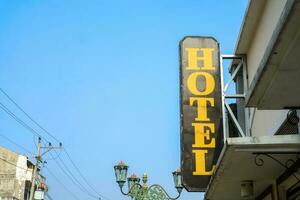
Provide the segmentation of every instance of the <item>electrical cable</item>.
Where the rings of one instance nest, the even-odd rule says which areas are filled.
[[[25,128],[30,131],[33,135],[43,138],[45,141],[49,142],[46,138],[42,137],[39,133],[27,124],[19,118],[11,111],[4,105],[0,102],[0,108],[3,110],[14,119]],[[74,184],[78,186],[74,181],[73,179],[72,179]],[[52,158],[55,160],[54,156],[52,154]],[[59,167],[62,169],[64,169],[61,166]],[[51,152],[49,152],[50,154],[51,156]],[[99,199],[98,196],[97,199]],[[90,196],[89,193],[88,195]]]
[[[56,157],[51,153],[53,152],[49,152],[50,155],[62,172],[71,180],[73,184],[79,188],[83,193],[89,196],[98,200],[99,198],[99,197],[92,194],[81,184],[68,167],[58,154],[55,149],[53,149],[56,155]],[[59,158],[58,159],[58,160],[55,159]],[[57,161],[59,160],[60,162]]]
[[[0,89],[0,90],[16,107],[24,114],[35,124],[41,129],[48,135],[52,138],[58,142],[60,141],[52,134],[44,128],[36,121],[20,106],[1,88]],[[2,109],[8,114],[12,117],[19,123],[30,131],[35,135],[42,138],[46,141],[49,142],[46,138],[41,136],[41,135],[19,118],[15,115],[5,106],[0,102],[0,108]],[[79,169],[71,158],[68,152],[67,152],[65,148],[64,151],[66,154],[71,163],[76,170],[84,181],[90,188],[92,190],[98,195],[103,198],[109,200],[107,197],[105,197],[96,191],[94,188],[87,180],[83,175]],[[52,154],[52,158],[55,160],[54,156]],[[96,197],[95,195],[92,196]],[[77,182],[79,182],[78,179]],[[97,199],[99,199],[98,196]],[[51,151],[50,154],[51,156]]]
[[[28,130],[34,135],[38,137],[40,137],[44,139],[45,141],[49,142],[46,138],[42,137],[39,133],[29,126],[23,121],[19,118],[11,111],[4,105],[0,102],[0,108],[4,111],[14,119],[21,125]]]
[[[49,200],[53,200],[53,198],[49,195],[48,191],[45,195]]]
[[[64,150],[65,154],[66,154],[70,161],[73,166],[81,177],[90,188],[97,194],[101,197],[105,199],[109,200],[108,198],[98,193],[92,185],[88,182],[79,169],[71,158],[69,154],[65,148]]]
[[[56,157],[48,158],[44,159],[44,161],[49,161],[58,159],[61,155],[62,154],[62,150],[61,152],[60,150]]]
[[[29,150],[23,146],[15,142],[6,136],[0,133],[0,137],[1,137],[8,141],[16,146],[17,146],[22,149],[26,152],[32,155],[34,155],[34,153],[33,153]]]
[[[73,199],[79,200],[79,198],[75,196],[76,195],[62,183],[63,182],[59,180],[55,174],[54,176],[54,173],[50,171],[50,169],[49,168],[45,166],[45,170],[46,168],[49,173],[61,186],[75,198]]]
[[[99,199],[99,198],[95,196],[90,194],[88,190],[86,190],[86,189],[76,178],[71,172],[65,164],[60,157],[57,158],[61,161],[59,163],[58,160],[54,160],[55,162],[62,172],[71,180],[74,185],[78,187],[81,191],[89,196],[94,198]],[[49,153],[53,159],[55,158],[54,157],[52,153],[53,152],[49,152]]]
[[[1,87],[0,90],[14,105],[24,114],[34,123],[40,128],[47,134],[52,138],[59,143],[60,141],[54,136],[45,129],[37,122],[26,112],[25,111],[25,110],[14,101]]]

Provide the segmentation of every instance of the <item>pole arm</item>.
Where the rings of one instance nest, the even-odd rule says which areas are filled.
[[[47,149],[47,150],[42,153],[41,156],[45,155],[45,154],[54,149],[61,149],[64,147],[42,147],[40,148]]]

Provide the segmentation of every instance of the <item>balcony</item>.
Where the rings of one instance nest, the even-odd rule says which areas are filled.
[[[253,193],[251,199],[260,199],[256,198],[264,193],[273,183],[279,179],[280,175],[286,172],[288,167],[296,162],[297,162],[297,155],[300,151],[300,135],[281,135],[279,136],[245,137],[227,138],[226,144],[223,148],[221,155],[216,166],[216,171],[212,177],[208,188],[205,197],[206,200],[226,200],[241,199],[241,185],[243,181],[253,181]],[[288,165],[285,168],[277,162]],[[299,159],[298,159],[298,167],[300,167]],[[292,181],[296,182],[295,177]]]
[[[299,184],[300,174],[295,177],[292,168],[300,169],[300,163],[299,154],[300,150],[299,119],[299,113],[295,110],[291,110],[286,117],[282,124],[278,124],[278,129],[271,134],[266,133],[254,134],[252,128],[252,124],[254,116],[254,109],[245,107],[246,95],[248,92],[247,81],[247,77],[246,55],[222,55],[221,64],[226,59],[232,59],[230,71],[230,76],[224,85],[223,90],[223,133],[224,143],[219,157],[217,158],[216,169],[210,180],[205,197],[206,200],[223,200],[242,199],[242,184],[246,181],[253,183],[253,190],[247,199],[263,199],[264,195],[271,195],[275,192],[273,190],[274,182],[277,189],[288,180],[289,184]],[[231,83],[235,83],[235,93],[227,94],[227,91],[233,91],[230,87]]]

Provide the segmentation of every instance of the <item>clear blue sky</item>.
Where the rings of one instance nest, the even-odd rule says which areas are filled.
[[[0,86],[36,120],[63,142],[75,162],[92,185],[102,194],[113,200],[128,199],[121,195],[114,176],[113,165],[122,160],[130,165],[129,173],[134,172],[140,175],[144,172],[148,173],[150,183],[161,183],[171,195],[175,194],[171,172],[179,167],[179,76],[178,43],[185,35],[196,35],[213,36],[219,40],[222,53],[232,53],[235,45],[247,2],[243,0],[222,1],[200,0],[153,0],[149,1],[135,0],[104,1],[100,0],[53,0],[49,1],[29,0],[0,0]],[[35,151],[32,134],[0,110],[0,133],[31,150]],[[50,195],[57,200],[68,200],[75,199],[43,168],[42,173],[46,176]],[[61,171],[53,160],[49,160],[47,166],[79,199],[91,199],[80,191]],[[4,104],[12,111],[41,134],[47,136],[31,122],[12,104],[0,93],[0,102]],[[199,193],[190,193],[184,192],[181,199],[188,200],[201,200],[203,195]],[[21,153],[27,153],[23,150],[0,137],[0,144]],[[76,175],[76,172],[66,158],[64,153],[61,157]]]

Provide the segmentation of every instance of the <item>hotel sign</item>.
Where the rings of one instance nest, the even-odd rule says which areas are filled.
[[[189,191],[205,191],[211,176],[215,169],[215,152],[217,144],[222,136],[220,133],[222,117],[221,83],[219,43],[214,38],[208,37],[185,37],[180,44],[180,91],[181,109],[180,113],[181,133],[181,166],[184,186]]]

